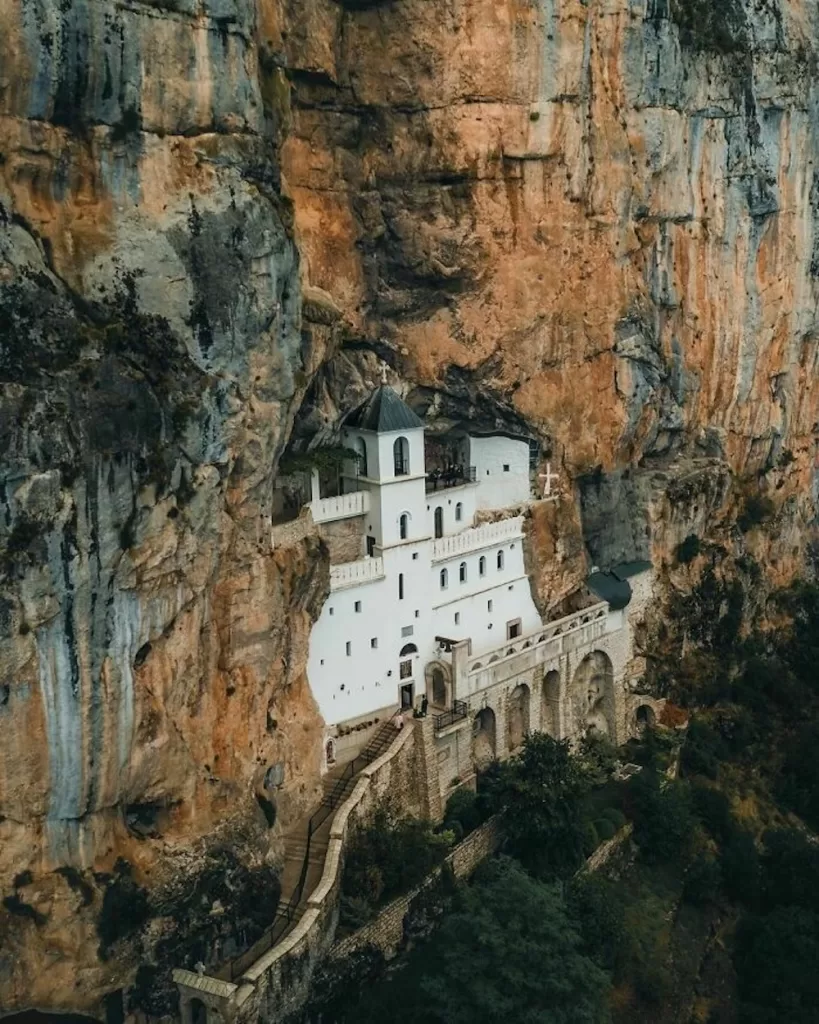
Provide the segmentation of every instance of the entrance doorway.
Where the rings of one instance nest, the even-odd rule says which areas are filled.
[[[414,705],[414,683],[408,683],[400,686],[399,695],[400,693],[400,706],[402,711],[411,710]]]

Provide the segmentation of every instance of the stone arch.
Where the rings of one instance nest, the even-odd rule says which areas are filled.
[[[195,997],[190,999],[189,1010],[189,1020],[190,1024],[208,1024],[208,1012],[206,1003]]]
[[[478,712],[473,721],[472,748],[473,761],[479,767],[493,760],[496,756],[496,723],[494,711],[490,707],[485,707]]]
[[[544,731],[554,738],[559,740],[560,726],[561,680],[559,671],[551,670],[545,674],[543,684],[543,705],[542,718]]]
[[[639,733],[643,732],[648,727],[653,727],[656,723],[656,715],[654,710],[649,704],[641,704],[636,708],[635,715],[635,730]]]
[[[529,731],[530,711],[530,690],[527,684],[521,683],[514,688],[507,700],[507,744],[509,752],[513,752],[520,747]]]
[[[451,674],[449,666],[441,662],[433,662],[427,665],[425,672],[426,682],[426,693],[431,704],[437,707],[445,708],[450,706]]]
[[[574,730],[576,735],[583,735],[590,732],[596,732],[610,737],[616,741],[616,726],[613,665],[607,653],[598,650],[587,655],[578,666],[573,676],[571,690],[571,703],[574,721]]]
[[[325,743],[325,752],[326,764],[328,768],[332,767],[335,763],[336,759],[336,748],[335,739],[331,737],[328,737]]]

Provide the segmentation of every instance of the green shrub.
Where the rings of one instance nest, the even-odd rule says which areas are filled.
[[[683,898],[688,903],[701,906],[711,904],[717,901],[722,881],[719,861],[709,854],[699,854],[689,867],[685,877],[683,889]]]
[[[634,836],[644,860],[652,862],[673,861],[679,859],[686,851],[690,841],[693,819],[689,792],[686,786],[678,782],[662,785],[660,776],[656,772],[646,769],[632,781],[632,795],[634,815]]]
[[[445,827],[452,827],[456,822],[460,827],[461,836],[466,835],[473,831],[481,824],[484,819],[481,806],[476,793],[466,788],[461,788],[452,793],[447,802],[444,817]]]
[[[740,529],[744,534],[756,526],[761,525],[770,520],[775,512],[775,505],[770,498],[760,495],[751,495],[746,499],[744,507],[737,521]]]
[[[737,828],[724,845],[720,854],[720,863],[724,888],[728,896],[732,899],[748,905],[755,905],[759,894],[760,882],[760,859],[753,836],[750,832]]]
[[[695,813],[710,834],[717,842],[722,843],[729,839],[736,830],[736,824],[731,809],[730,802],[723,792],[712,786],[700,782],[692,785],[691,790],[693,805]]]
[[[607,818],[601,818],[593,821],[593,826],[601,843],[609,840],[613,838],[617,831],[612,821]]]
[[[619,808],[613,807],[606,807],[600,813],[600,817],[606,819],[611,822],[617,832],[627,824],[627,819],[625,815]]]
[[[583,827],[582,834],[583,852],[586,857],[590,857],[600,845],[599,837],[594,822],[587,822]]]

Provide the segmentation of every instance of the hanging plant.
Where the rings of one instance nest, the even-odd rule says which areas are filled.
[[[301,454],[289,456],[282,459],[279,466],[280,474],[289,475],[300,472],[310,472],[315,469],[320,471],[325,470],[329,471],[341,468],[345,462],[353,460],[357,461],[361,459],[360,453],[350,448],[342,446],[323,446]]]

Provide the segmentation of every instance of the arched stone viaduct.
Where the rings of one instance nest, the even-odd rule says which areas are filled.
[[[434,694],[432,727],[442,800],[456,780],[470,777],[481,764],[495,757],[503,759],[515,753],[529,731],[544,731],[558,739],[579,739],[592,730],[607,736],[618,745],[637,733],[646,721],[658,715],[664,702],[633,692],[644,671],[644,660],[634,648],[635,625],[642,619],[651,590],[651,572],[632,582],[635,596],[627,609],[613,611],[605,601],[550,624],[531,634],[511,639],[481,657],[470,657],[468,641],[447,646],[444,640],[439,659],[427,665],[428,692]]]

